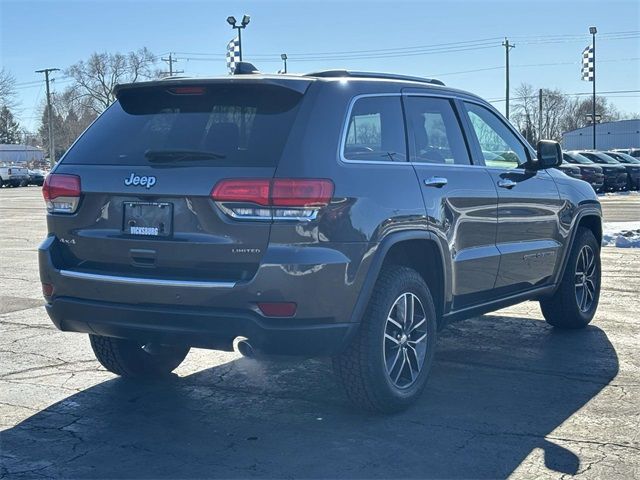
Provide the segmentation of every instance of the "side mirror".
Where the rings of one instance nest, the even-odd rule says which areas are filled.
[[[537,144],[537,158],[534,162],[530,162],[530,167],[534,170],[540,170],[557,167],[562,164],[562,150],[560,144],[557,142],[549,140],[540,140]]]

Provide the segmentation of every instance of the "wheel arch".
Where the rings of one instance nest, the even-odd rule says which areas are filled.
[[[427,231],[412,231],[391,234],[382,240],[376,250],[351,318],[352,322],[359,322],[368,304],[376,281],[383,267],[390,263],[409,267],[415,269],[423,278],[431,290],[438,318],[438,326],[442,327],[444,322],[443,318],[450,303],[450,274],[447,267],[445,252],[445,247],[434,233]]]
[[[577,213],[572,227],[568,245],[563,255],[561,266],[557,272],[554,280],[554,284],[558,285],[560,280],[564,274],[575,240],[577,232],[580,227],[585,227],[592,231],[599,245],[601,245],[603,232],[602,227],[602,215],[600,206],[597,207],[591,206],[584,208]]]

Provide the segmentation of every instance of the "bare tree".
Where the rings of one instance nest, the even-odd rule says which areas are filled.
[[[512,122],[532,144],[543,138],[560,141],[563,133],[589,125],[588,117],[591,113],[591,98],[573,98],[556,89],[542,89],[542,111],[539,104],[539,90],[528,84],[523,83],[516,90],[516,96],[513,106]],[[596,100],[596,113],[601,116],[600,121],[611,121],[620,119],[621,115],[613,106],[609,104],[606,98],[598,96]]]
[[[16,100],[15,79],[11,73],[3,67],[0,71],[0,107],[4,107],[11,108],[15,106]]]
[[[65,74],[73,78],[74,82],[72,89],[77,101],[81,102],[88,108],[93,109],[96,113],[100,113],[114,101],[113,88],[120,83],[129,83],[159,77],[159,70],[153,68],[158,58],[146,48],[124,54],[120,53],[93,53],[87,61],[80,61],[65,70]]]

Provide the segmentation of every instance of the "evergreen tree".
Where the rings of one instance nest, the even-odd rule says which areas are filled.
[[[0,144],[16,144],[20,143],[20,128],[12,113],[7,106],[3,106],[0,110]]]

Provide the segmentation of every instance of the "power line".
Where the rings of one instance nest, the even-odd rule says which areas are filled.
[[[491,37],[482,39],[426,45],[410,46],[376,49],[344,51],[312,52],[299,52],[288,53],[288,58],[298,61],[311,61],[367,59],[411,56],[453,52],[484,48],[491,48],[499,45],[498,41],[502,37]],[[585,34],[576,35],[513,36],[524,40],[518,40],[521,44],[558,43],[586,41]],[[212,61],[208,58],[195,58],[200,57],[225,58],[223,53],[198,52],[176,52],[177,54],[187,56],[186,60],[199,61]],[[601,35],[602,40],[619,40],[640,38],[640,31],[627,31],[625,32],[612,32]],[[251,55],[254,59],[264,61],[279,62],[280,53],[263,53]]]
[[[608,91],[598,92],[598,95],[608,95],[613,96],[616,94],[640,93],[640,90],[615,90],[613,91]],[[592,92],[578,92],[574,93],[559,93],[563,96],[583,96],[592,95]],[[506,98],[499,98],[497,99],[488,99],[487,101],[490,103],[500,103],[506,101]],[[512,97],[511,100],[523,100],[530,97],[525,97],[522,96],[518,97]],[[635,97],[636,95],[631,96]]]

